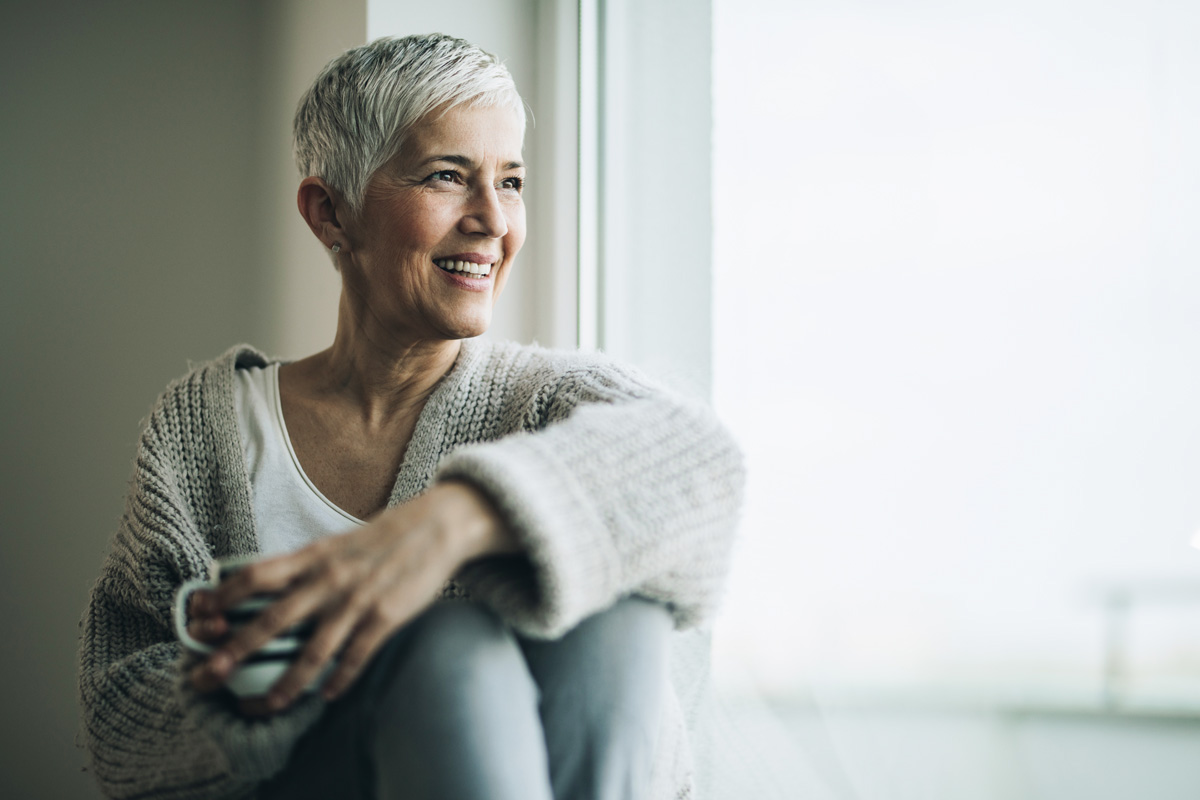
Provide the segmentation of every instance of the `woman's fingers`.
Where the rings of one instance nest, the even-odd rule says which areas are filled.
[[[269,697],[269,707],[275,711],[283,710],[310,685],[317,679],[336,655],[355,628],[361,612],[348,602],[334,614],[323,620],[286,673],[272,687]]]
[[[256,613],[212,654],[193,679],[198,688],[223,684],[239,663],[291,629],[318,616],[325,610],[345,604],[348,590],[355,585],[358,576],[346,563],[325,553],[328,547],[314,545],[288,556],[266,560],[249,565],[224,581],[215,593],[217,603],[226,610],[250,599],[273,591],[280,596]],[[345,637],[344,633],[328,646],[337,647]],[[317,641],[322,644],[328,643],[332,630]],[[314,649],[309,659],[317,657]]]
[[[216,615],[219,611],[216,605],[214,593],[206,589],[197,589],[190,594],[187,600],[187,612],[189,617],[193,618]]]
[[[270,707],[277,711],[287,707],[332,665],[333,669],[322,687],[323,694],[329,701],[341,695],[359,676],[380,648],[393,633],[433,602],[437,589],[429,587],[415,577],[401,582],[385,593],[379,586],[363,585],[350,595],[336,613],[328,615],[322,622],[293,665],[271,690]]]
[[[358,530],[321,540],[292,554],[251,563],[222,581],[210,600],[223,613],[254,596],[270,595],[278,598],[238,629],[192,674],[193,685],[202,690],[223,685],[238,663],[301,621],[316,622],[316,629],[286,673],[274,684],[266,706],[275,712],[288,706],[336,659],[337,665],[324,686],[327,698],[339,695],[358,677],[387,637],[432,602],[445,581],[453,576],[465,558],[476,553],[465,545],[478,540],[477,531],[487,529],[462,509],[454,490],[436,488],[409,503],[384,512]]]
[[[358,677],[378,650],[398,627],[378,617],[374,617],[366,626],[361,627],[339,658],[336,667],[323,686],[322,693],[328,701],[340,696]]]
[[[200,589],[193,592],[187,601],[188,633],[194,639],[211,644],[215,642],[228,633],[229,628],[226,619],[216,609],[215,603],[212,592]]]
[[[249,716],[267,716],[273,713],[265,696],[253,696],[239,699],[239,709],[242,714]]]
[[[327,701],[342,695],[360,675],[383,644],[400,628],[412,620],[434,602],[441,584],[433,585],[424,582],[432,573],[426,573],[402,582],[396,587],[388,602],[373,604],[367,613],[360,616],[353,630],[351,638],[338,658],[336,667],[322,686],[322,691]]]
[[[194,639],[209,644],[216,644],[230,631],[227,621],[221,616],[194,618],[189,621],[187,628],[188,634]]]
[[[200,615],[200,631],[217,630],[225,623],[223,635],[230,630],[223,615],[253,597],[280,593],[302,577],[314,561],[314,554],[306,548],[295,553],[248,564],[224,580],[212,591],[197,591],[189,600],[189,609]],[[209,658],[192,672],[192,682],[199,690],[208,691],[221,686],[240,661],[286,630],[312,614],[321,601],[310,592],[295,591],[284,594],[243,625]],[[215,618],[220,618],[222,622],[211,622]]]
[[[305,548],[294,553],[254,562],[246,565],[222,581],[212,593],[213,602],[221,609],[230,609],[253,596],[277,594],[287,589],[311,570],[315,562],[314,548]]]
[[[293,591],[268,605],[238,630],[209,658],[208,665],[215,677],[225,680],[236,665],[294,626],[317,613],[330,599],[315,586],[304,586]]]

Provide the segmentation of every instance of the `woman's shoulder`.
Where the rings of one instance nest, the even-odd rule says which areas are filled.
[[[473,341],[468,352],[468,366],[461,376],[472,392],[484,397],[497,398],[502,397],[517,405],[534,409],[533,416],[541,423],[557,420],[573,414],[576,409],[597,404],[615,406],[637,402],[640,406],[651,405],[666,413],[695,407],[698,415],[711,414],[704,401],[689,397],[644,374],[636,368],[601,352],[564,350],[507,342]]]
[[[216,357],[200,362],[188,362],[188,367],[186,372],[170,381],[160,397],[176,394],[188,390],[184,387],[192,387],[220,380],[222,376],[231,377],[236,369],[267,366],[277,360],[268,357],[263,352],[251,345],[242,343],[231,347]]]
[[[556,384],[577,381],[600,381],[643,386],[648,389],[657,389],[656,383],[631,365],[623,363],[602,352],[554,348],[503,340],[474,339],[464,344],[469,348],[469,358],[478,370],[506,376],[507,380],[524,380]]]
[[[273,361],[254,346],[239,343],[210,360],[189,364],[187,372],[173,379],[157,397],[143,426],[146,431],[165,427],[190,429],[211,426],[213,417],[221,418],[233,414],[233,378],[235,369],[269,365]]]

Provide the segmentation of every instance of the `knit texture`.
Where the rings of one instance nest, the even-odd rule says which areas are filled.
[[[703,629],[723,586],[743,487],[741,457],[730,436],[704,406],[673,396],[603,357],[467,339],[453,369],[440,382],[422,410],[393,487],[388,506],[405,503],[442,479],[467,480],[486,494],[521,543],[524,555],[481,560],[468,566],[443,591],[444,600],[467,596],[488,605],[519,633],[553,639],[622,597],[636,594],[664,603],[675,619],[670,707],[655,764],[653,800],[693,796],[687,724],[707,670],[707,638]],[[256,784],[282,770],[294,742],[319,718],[324,701],[309,695],[284,714],[265,719],[241,717],[229,695],[199,696],[183,679],[191,659],[174,638],[171,615],[174,591],[186,579],[205,576],[212,559],[258,553],[248,479],[232,400],[235,368],[269,363],[253,348],[239,346],[168,386],[145,424],[124,514],[83,620],[80,679],[83,730],[94,775],[107,796],[123,798],[252,798]]]

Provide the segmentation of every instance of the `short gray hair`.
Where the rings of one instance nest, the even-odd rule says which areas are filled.
[[[512,106],[525,122],[524,106],[509,72],[497,58],[464,40],[440,34],[382,38],[348,51],[328,64],[299,102],[294,122],[294,156],[302,177],[318,176],[339,192],[353,215],[361,212],[367,185],[372,176],[398,153],[410,128],[432,110],[465,104],[476,107]]]

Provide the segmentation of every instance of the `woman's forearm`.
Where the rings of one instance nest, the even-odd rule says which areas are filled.
[[[460,554],[462,564],[484,557],[519,553],[520,549],[517,539],[485,494],[471,483],[461,480],[448,480],[436,484],[427,494],[436,498],[436,508],[442,517],[447,536],[452,539],[454,549]]]

